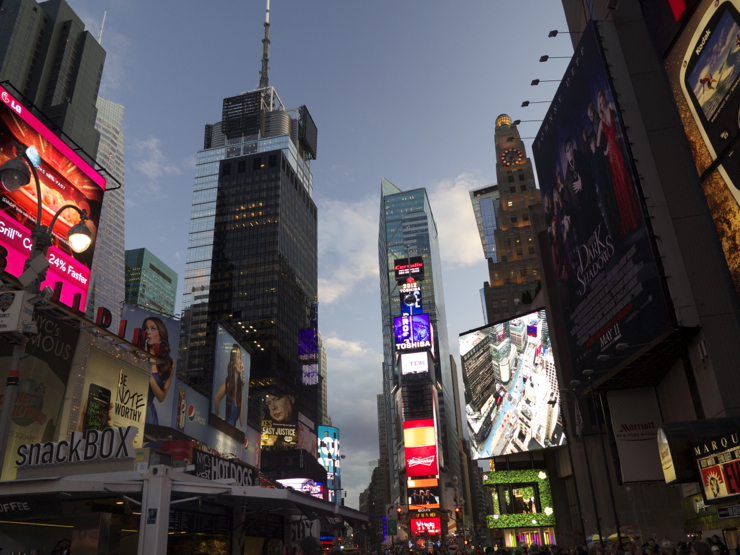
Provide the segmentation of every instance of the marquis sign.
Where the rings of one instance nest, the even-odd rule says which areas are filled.
[[[18,467],[38,466],[100,460],[108,460],[134,458],[134,451],[133,442],[138,430],[134,425],[129,427],[109,428],[102,430],[89,429],[85,433],[73,432],[69,441],[36,443],[20,445],[16,452],[19,458],[15,461]]]

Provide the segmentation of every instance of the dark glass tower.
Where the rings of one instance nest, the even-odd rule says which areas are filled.
[[[184,291],[179,371],[184,378],[206,393],[210,393],[213,371],[213,326],[220,321],[228,322],[241,341],[253,349],[249,392],[248,425],[260,430],[266,393],[291,395],[298,411],[318,425],[322,422],[321,383],[304,384],[304,370],[299,355],[298,339],[300,330],[311,327],[311,309],[317,295],[317,208],[311,197],[312,185],[310,162],[316,155],[317,129],[305,105],[293,110],[285,109],[274,88],[267,85],[266,65],[269,22],[268,12],[263,54],[263,70],[260,88],[223,100],[222,121],[206,126],[203,150],[198,153]]]

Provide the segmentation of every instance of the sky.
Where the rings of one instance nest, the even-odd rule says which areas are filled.
[[[319,229],[319,324],[328,356],[329,415],[340,430],[343,455],[342,480],[347,505],[357,509],[359,493],[368,486],[371,461],[378,458],[376,395],[382,392],[381,375],[382,347],[377,243],[381,176],[404,190],[426,187],[440,236],[444,290],[452,355],[458,358],[458,333],[484,325],[479,293],[488,272],[467,191],[496,181],[493,133],[495,117],[503,112],[522,120],[542,120],[548,104],[534,104],[521,109],[522,101],[551,101],[558,83],[529,84],[533,80],[561,79],[568,60],[556,58],[540,64],[539,56],[571,56],[569,34],[548,39],[549,30],[567,30],[561,3],[555,0],[372,0],[272,0],[269,79],[288,109],[306,105],[318,127],[317,159],[311,163]],[[184,277],[196,154],[203,146],[204,125],[219,122],[223,99],[258,87],[266,1],[213,1],[67,0],[95,37],[107,10],[102,42],[107,55],[100,91],[102,97],[124,105],[126,249],[146,247],[179,274],[178,311]],[[519,127],[522,137],[534,136],[540,123],[522,123]]]

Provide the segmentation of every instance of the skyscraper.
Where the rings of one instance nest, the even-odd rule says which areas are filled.
[[[100,133],[96,128],[96,103],[106,52],[89,32],[85,31],[83,22],[64,0],[50,0],[38,3],[34,0],[4,0],[0,12],[0,81],[7,80],[49,118],[57,128],[75,141],[90,157],[96,157]]]
[[[321,421],[321,383],[303,384],[303,372],[298,350],[298,331],[310,327],[312,306],[317,293],[317,210],[312,198],[312,177],[310,163],[316,156],[317,129],[306,107],[288,110],[267,78],[269,10],[263,43],[263,69],[259,88],[223,100],[222,121],[205,127],[204,149],[198,152],[184,291],[179,370],[186,379],[205,392],[210,392],[212,375],[212,324],[223,319],[242,332],[239,338],[253,348],[247,424],[259,430],[264,416],[266,395],[285,396],[292,400],[291,418],[300,412],[316,423]]]
[[[403,425],[415,414],[427,419],[433,418],[437,425],[436,444],[442,477],[461,476],[452,372],[450,362],[438,235],[426,189],[403,191],[385,179],[381,180],[381,196],[379,240],[379,258],[384,357],[383,384],[388,450],[388,466],[391,502],[406,502],[405,464],[395,455],[404,441]],[[406,284],[415,297],[423,321],[427,315],[433,329],[433,363],[426,374],[403,376],[399,365],[396,347],[396,318],[400,319],[408,295]],[[423,265],[423,279],[413,280],[410,275],[401,286],[395,269],[400,260],[401,266],[418,267],[419,263]]]
[[[96,253],[91,270],[91,283],[88,290],[87,313],[88,318],[94,318],[97,307],[106,307],[111,311],[112,319],[111,329],[117,330],[120,317],[119,305],[125,298],[125,242],[124,219],[125,214],[124,195],[124,134],[122,130],[124,106],[98,96],[97,103],[97,119],[95,125],[100,134],[97,161],[121,184],[119,189],[115,183],[111,182],[104,196],[96,242]]]
[[[481,203],[481,222],[478,229],[488,230],[493,229],[495,248],[490,247],[490,233],[481,232],[484,250],[488,248],[495,256],[488,255],[489,280],[481,291],[487,323],[491,323],[513,315],[531,300],[535,294],[536,284],[539,280],[539,270],[535,252],[534,237],[529,217],[529,206],[541,206],[539,192],[536,188],[532,163],[528,157],[517,127],[508,115],[502,114],[496,120],[494,135],[497,162],[496,167],[498,185],[471,192],[471,198],[489,198],[496,209],[494,221]]]
[[[327,356],[320,331],[318,332],[319,362],[319,372],[321,384],[321,401],[320,399],[321,414],[323,418],[322,424],[326,426],[331,426],[331,422],[328,418],[328,379]]]
[[[174,312],[178,281],[178,275],[151,252],[144,248],[125,251],[126,280],[125,289],[127,303],[139,306],[167,316],[172,316]]]

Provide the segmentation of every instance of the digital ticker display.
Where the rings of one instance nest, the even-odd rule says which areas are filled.
[[[560,395],[545,311],[541,310],[461,334],[459,344],[464,386],[467,425],[472,445],[473,458],[480,459],[557,446],[565,442],[560,411]]]

